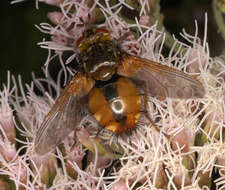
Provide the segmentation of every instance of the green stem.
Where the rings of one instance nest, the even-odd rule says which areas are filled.
[[[222,52],[223,58],[225,61],[225,47]]]
[[[160,30],[164,29],[164,30],[166,34],[165,45],[170,49],[172,48],[175,42],[173,37],[172,36],[165,28],[163,24],[163,17],[161,13],[160,12],[160,0],[155,0],[154,3],[153,13],[148,15],[151,16],[149,17],[151,18],[149,19],[153,21],[153,23],[158,22],[158,29]],[[179,46],[177,43],[174,48],[175,53],[177,51],[178,51]]]
[[[221,35],[225,41],[225,24],[223,18],[223,16],[220,10],[218,9],[217,4],[217,0],[213,0],[212,3],[212,7],[214,15],[219,31],[221,34]]]

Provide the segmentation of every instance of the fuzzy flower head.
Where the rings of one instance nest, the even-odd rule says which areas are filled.
[[[182,36],[188,43],[180,42],[174,36],[170,52],[166,55],[162,53],[168,37],[163,33],[150,15],[156,5],[150,1],[126,1],[58,0],[41,0],[36,2],[43,2],[60,8],[57,12],[48,13],[48,17],[51,23],[41,23],[37,28],[42,32],[50,35],[50,40],[39,42],[40,47],[48,49],[49,53],[44,66],[45,78],[36,78],[34,75],[32,84],[23,86],[19,76],[18,80],[11,76],[13,87],[7,86],[0,93],[1,100],[0,123],[2,139],[0,146],[0,173],[15,184],[16,189],[79,189],[105,189],[109,190],[124,189],[208,189],[212,183],[219,187],[224,187],[224,132],[224,90],[225,68],[222,60],[210,57],[206,37],[202,41],[198,37],[198,29],[196,23],[196,32],[193,36],[183,31]],[[38,155],[34,150],[35,139],[38,131],[43,122],[49,117],[48,112],[59,103],[58,98],[69,81],[78,74],[80,67],[78,45],[83,39],[84,31],[94,25],[108,31],[121,48],[121,52],[154,61],[181,71],[201,82],[205,90],[204,98],[198,99],[176,99],[147,96],[144,100],[144,105],[149,108],[145,110],[147,116],[141,118],[135,129],[126,134],[117,135],[96,125],[96,120],[90,115],[78,123],[66,123],[66,119],[62,117],[65,122],[57,125],[67,125],[73,128],[57,148],[44,155]],[[55,80],[51,75],[50,69],[56,58],[60,61],[62,68],[58,73]],[[70,117],[75,117],[79,114],[84,114],[85,109],[80,109],[75,113],[71,111]],[[53,131],[51,142],[56,141],[59,131]],[[12,132],[16,128],[20,134],[16,140]],[[62,112],[61,107],[57,107],[57,114]],[[54,117],[50,118],[47,122],[54,122]],[[214,181],[213,175],[221,175]],[[156,80],[161,80],[160,76],[155,76]],[[205,35],[207,30],[207,21],[205,27]],[[14,117],[12,110],[14,110],[16,121]],[[67,102],[67,96],[63,96]],[[75,88],[79,88],[78,84]],[[190,93],[187,89],[186,93]]]

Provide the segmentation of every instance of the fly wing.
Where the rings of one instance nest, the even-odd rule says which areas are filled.
[[[129,55],[126,55],[122,60],[120,65],[118,69],[118,73],[123,76],[129,77],[134,79],[141,80],[145,81],[149,91],[150,95],[163,97],[180,98],[186,99],[189,98],[201,98],[204,96],[205,92],[204,88],[200,82],[195,78],[176,69],[163,65],[159,64],[159,63],[142,58],[137,57]]]
[[[46,153],[55,148],[58,144],[62,142],[67,135],[79,124],[82,119],[84,114],[82,114],[82,109],[84,105],[80,103],[80,99],[84,96],[88,94],[88,93],[94,85],[94,81],[83,76],[78,74],[72,80],[57,100],[49,112],[45,117],[43,122],[38,130],[35,141],[35,151],[41,155]]]

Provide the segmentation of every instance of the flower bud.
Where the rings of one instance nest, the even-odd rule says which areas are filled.
[[[39,175],[42,183],[45,184],[47,185],[45,186],[50,186],[52,183],[56,175],[56,171],[57,163],[56,157],[50,153],[48,153],[44,155],[40,156],[35,153],[34,152],[30,159],[31,160],[30,163],[32,170],[34,174],[34,176]],[[38,172],[37,170],[38,168]]]

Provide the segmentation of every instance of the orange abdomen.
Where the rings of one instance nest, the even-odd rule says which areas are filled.
[[[90,111],[101,126],[110,131],[117,134],[128,132],[137,126],[137,124],[140,118],[141,110],[141,97],[139,91],[134,83],[130,80],[126,78],[119,78],[117,82],[111,83],[106,85],[102,88],[93,88],[89,95],[89,109]]]

